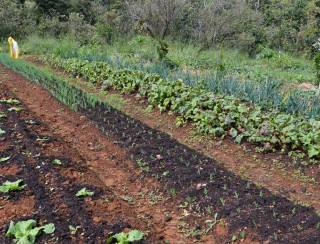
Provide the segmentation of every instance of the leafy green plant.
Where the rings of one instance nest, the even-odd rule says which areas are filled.
[[[20,101],[19,100],[10,98],[11,99],[0,99],[0,103],[3,103],[11,105],[19,105],[20,103]]]
[[[7,181],[5,182],[1,185],[0,186],[0,192],[5,193],[11,192],[14,191],[20,191],[24,189],[26,185],[23,184],[23,180],[18,180],[14,182]]]
[[[320,52],[318,52],[315,58],[316,75],[317,77],[317,83],[320,87]]]
[[[141,171],[148,172],[149,172],[150,169],[149,168],[148,164],[141,159],[140,159],[136,161],[137,163],[137,164],[141,170]]]
[[[91,62],[87,60],[69,59],[62,59],[58,57],[47,57],[48,62],[88,81],[98,86],[106,79],[111,87],[127,94],[136,93],[146,98],[150,106],[159,108],[160,112],[169,111],[175,114],[184,122],[192,122],[197,128],[200,133],[223,137],[229,135],[238,143],[249,142],[259,147],[263,151],[283,150],[287,152],[296,151],[303,152],[308,159],[320,158],[320,120],[315,118],[310,119],[296,114],[291,114],[273,109],[268,109],[245,102],[232,96],[219,95],[207,90],[204,84],[200,83],[192,87],[188,86],[181,80],[171,81],[163,79],[158,75],[123,69],[117,70],[111,68],[108,64],[101,62]],[[82,107],[94,106],[97,100],[90,95],[84,94],[81,89],[72,85],[65,81],[39,71],[28,64],[18,61],[14,62],[0,55],[0,60],[19,72],[24,74],[37,82],[41,81],[42,85],[49,90],[61,101],[76,109]],[[293,108],[297,107],[295,103],[297,99],[304,100],[304,105],[299,109],[304,110],[310,108],[309,104],[319,104],[320,98],[313,95],[312,99],[302,92],[293,92],[287,98],[287,102]],[[320,113],[320,106],[318,112],[314,110],[314,114]],[[269,88],[264,91],[269,94]],[[253,89],[249,85],[246,89]],[[264,84],[270,86],[270,82]],[[279,107],[283,106],[280,101]]]
[[[76,196],[80,198],[84,197],[93,196],[94,194],[94,192],[92,191],[87,190],[86,188],[83,188],[79,190],[76,194]]]
[[[138,230],[132,230],[128,233],[120,232],[122,233],[115,234],[108,238],[106,243],[109,244],[110,244],[114,241],[115,241],[119,244],[128,244],[137,241],[143,240],[144,238],[144,233]]]
[[[24,109],[22,107],[18,107],[14,106],[10,108],[7,110],[10,112],[20,112]]]
[[[0,119],[5,118],[8,116],[3,112],[0,112]]]
[[[61,160],[57,159],[54,159],[52,162],[52,164],[57,165],[62,165],[62,164]]]
[[[74,235],[78,232],[77,231],[81,228],[80,226],[76,226],[76,227],[72,225],[69,225],[68,227],[71,234]]]
[[[0,136],[4,135],[6,132],[0,128]]]
[[[15,223],[11,221],[10,224],[8,231],[6,232],[6,236],[14,238],[15,242],[18,244],[32,244],[36,242],[36,238],[43,232],[46,234],[50,234],[54,233],[55,229],[55,228],[54,224],[48,224],[40,227],[36,227],[36,223],[37,224],[35,220],[29,219],[31,220],[21,221]]]

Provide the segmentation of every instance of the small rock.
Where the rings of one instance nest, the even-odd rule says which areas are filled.
[[[99,217],[94,217],[93,220],[95,223],[100,223],[101,222],[101,218]]]
[[[157,156],[156,154],[156,158],[159,160],[162,160],[163,159],[163,155],[162,157],[159,153]]]

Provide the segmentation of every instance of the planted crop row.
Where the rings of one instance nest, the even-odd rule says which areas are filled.
[[[48,57],[45,61],[64,69],[75,76],[81,76],[90,82],[99,86],[103,89],[113,88],[125,93],[137,93],[146,98],[151,106],[157,107],[162,111],[171,111],[178,115],[177,124],[180,125],[188,121],[194,122],[200,132],[217,136],[231,135],[237,143],[247,141],[261,146],[261,150],[268,151],[273,150],[296,151],[304,153],[310,158],[316,158],[320,156],[320,121],[289,114],[275,110],[267,110],[242,101],[231,96],[225,96],[217,95],[207,90],[205,86],[201,84],[193,87],[186,86],[181,80],[172,82],[161,78],[157,75],[144,73],[139,71],[121,70],[115,70],[103,62],[90,62],[85,60],[69,59],[63,59],[56,57]]]
[[[264,110],[260,107],[245,103],[233,97],[215,95],[200,84],[194,87],[187,86],[180,80],[173,82],[162,79],[158,76],[137,71],[121,70],[114,70],[104,63],[100,62],[92,62],[74,59],[62,59],[51,57],[47,61],[71,73],[75,76],[81,76],[104,89],[114,88],[126,93],[137,93],[147,98],[151,106],[156,106],[162,111],[173,111],[178,115],[176,124],[181,125],[188,121],[193,122],[200,132],[217,136],[230,135],[238,143],[247,141],[261,146],[261,150],[283,150],[290,153],[292,151],[303,153],[310,158],[320,158],[320,121],[296,116],[273,110]],[[98,103],[99,99],[93,95],[85,93],[79,88],[73,86],[68,82],[54,76],[22,61],[13,61],[5,55],[0,55],[0,62],[38,83],[50,91],[56,98],[75,109],[80,108],[93,107]]]
[[[288,88],[288,83],[278,80],[270,79],[267,77],[260,77],[260,75],[253,80],[239,80],[236,74],[228,73],[224,70],[214,70],[197,73],[179,68],[173,70],[161,63],[146,62],[142,60],[130,59],[120,56],[109,56],[99,53],[99,54],[92,50],[81,49],[78,51],[56,50],[46,51],[47,54],[53,54],[65,59],[72,58],[83,60],[87,60],[91,62],[103,62],[113,69],[124,69],[134,71],[140,71],[159,75],[163,79],[173,80],[178,79],[182,79],[185,84],[189,86],[195,86],[199,81],[206,80],[207,89],[215,93],[225,95],[230,95],[253,103],[266,108],[274,108],[290,114],[299,114],[311,118],[320,118],[320,93],[316,90],[303,90],[295,88]],[[253,70],[247,70],[247,74]]]

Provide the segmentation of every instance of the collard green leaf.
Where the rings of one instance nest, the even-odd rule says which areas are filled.
[[[77,192],[76,195],[78,197],[82,197],[93,196],[94,194],[94,192],[92,191],[87,190],[86,188],[83,188]]]
[[[127,241],[131,242],[138,241],[142,240],[144,237],[144,233],[138,230],[133,230],[128,233],[128,237]]]
[[[12,220],[6,233],[6,236],[15,239],[16,243],[25,244],[32,244],[36,242],[36,239],[42,231],[47,234],[52,234],[55,230],[54,224],[48,224],[44,226],[40,227],[36,227],[36,221],[32,219],[29,220],[16,222],[18,223],[15,224]]]

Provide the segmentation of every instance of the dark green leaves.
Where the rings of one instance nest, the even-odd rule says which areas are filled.
[[[0,186],[0,192],[5,193],[11,192],[14,191],[19,191],[23,190],[26,185],[23,184],[23,180],[18,180],[14,182],[7,181],[5,182],[1,185]]]
[[[125,233],[123,232],[113,235],[109,238],[108,239],[106,243],[109,244],[113,243],[114,239],[118,244],[127,244],[132,243],[136,241],[139,241],[144,239],[144,233],[138,230],[131,230],[129,233]]]
[[[94,194],[94,192],[92,191],[87,190],[86,188],[83,188],[77,192],[76,195],[77,197],[81,198],[89,196],[93,196]]]
[[[54,224],[48,224],[40,227],[36,227],[36,221],[31,219],[30,220],[24,221],[20,221],[15,224],[15,223],[11,221],[10,224],[9,228],[6,234],[7,237],[11,237],[14,238],[16,243],[25,244],[32,244],[36,242],[37,237],[42,231],[47,234],[51,234],[55,231],[55,227]]]

